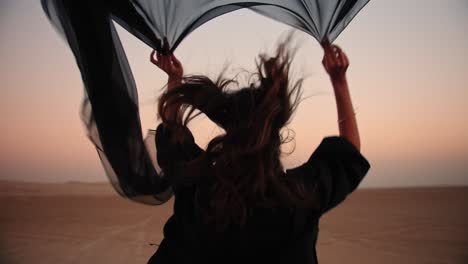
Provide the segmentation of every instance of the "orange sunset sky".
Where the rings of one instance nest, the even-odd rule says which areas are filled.
[[[361,136],[362,153],[371,163],[372,167],[361,187],[372,187],[451,185],[468,185],[468,77],[468,2],[464,0],[396,0],[392,1],[372,0],[356,17],[334,43],[341,46],[350,59],[348,78]],[[0,5],[0,86],[0,124],[2,133],[0,139],[0,179],[28,181],[107,181],[93,146],[87,138],[79,117],[79,110],[83,88],[80,74],[71,51],[48,22],[40,6],[40,1],[1,0]],[[186,73],[200,73],[215,77],[227,62],[230,66],[228,75],[232,76],[242,69],[254,70],[254,58],[260,51],[272,51],[277,40],[289,27],[246,10],[241,10],[217,18],[202,26],[185,39],[175,53],[184,64]],[[316,40],[300,31],[296,37],[302,45],[294,61],[295,76],[308,76],[304,86],[304,99],[289,127],[296,131],[295,152],[283,159],[286,169],[305,162],[324,136],[338,134],[337,119],[333,91],[321,63],[323,53]],[[138,86],[143,131],[156,128],[156,102],[166,79],[165,75],[149,62],[150,48],[119,27],[119,32]],[[219,130],[204,117],[194,120],[191,127],[199,144],[203,147]],[[288,151],[293,145],[284,146]]]

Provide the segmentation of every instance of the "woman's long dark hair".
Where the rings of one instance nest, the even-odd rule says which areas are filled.
[[[202,210],[206,220],[225,227],[230,223],[245,224],[250,208],[262,206],[269,207],[285,203],[291,206],[315,206],[315,196],[309,195],[300,182],[287,176],[280,161],[281,145],[290,140],[289,133],[287,137],[282,136],[281,129],[286,126],[299,103],[301,92],[302,79],[290,84],[290,67],[293,54],[288,48],[292,35],[291,33],[278,47],[274,58],[261,53],[257,62],[257,79],[247,87],[237,91],[227,91],[227,86],[235,81],[221,76],[214,82],[202,75],[184,77],[181,85],[163,94],[159,102],[159,113],[161,120],[180,133],[196,115],[196,110],[201,111],[214,122],[223,128],[225,132],[210,141],[204,154],[197,160],[199,170],[192,170],[193,175],[187,177],[200,177],[196,200],[197,207]],[[176,108],[177,118],[169,116],[171,108]]]

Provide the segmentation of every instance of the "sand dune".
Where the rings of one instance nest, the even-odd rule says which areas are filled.
[[[113,192],[108,184],[90,184],[82,183],[48,184],[5,182],[0,182],[0,263],[145,263],[158,247],[150,243],[158,244],[162,237],[162,226],[172,211],[172,202],[156,207],[142,205],[122,198]],[[468,263],[468,187],[458,188],[382,189],[360,190],[350,196],[346,202],[323,217],[321,222],[318,249],[320,263]]]

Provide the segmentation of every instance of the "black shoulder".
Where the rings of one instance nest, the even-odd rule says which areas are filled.
[[[325,137],[317,148],[312,154],[307,162],[296,168],[287,171],[288,174],[293,174],[297,177],[301,177],[307,187],[315,190],[319,193],[321,212],[324,213],[337,205],[345,199],[347,195],[354,191],[358,186],[370,168],[370,164],[355,146],[344,137],[333,136],[331,137]]]

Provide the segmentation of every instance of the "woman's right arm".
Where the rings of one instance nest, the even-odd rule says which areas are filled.
[[[150,57],[150,61],[155,65],[162,70],[168,75],[168,79],[167,90],[169,91],[180,85],[183,77],[184,71],[182,63],[176,58],[174,54],[169,52],[169,45],[166,38],[164,39],[163,52],[158,52],[155,50],[152,51]],[[180,105],[174,104],[168,109],[167,116],[172,120],[182,117],[178,116]]]
[[[322,61],[325,68],[330,77],[334,90],[338,115],[338,123],[340,136],[344,137],[348,140],[360,151],[360,140],[358,128],[354,110],[353,108],[346,77],[346,71],[349,65],[349,62],[347,57],[338,46],[332,45],[327,41],[322,43],[325,53]]]

